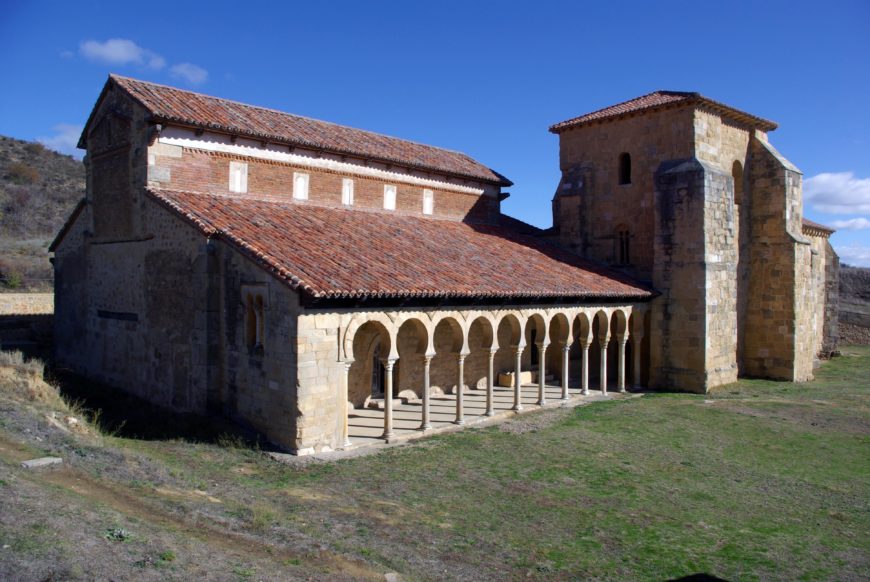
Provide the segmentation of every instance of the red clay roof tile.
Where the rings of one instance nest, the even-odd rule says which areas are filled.
[[[805,228],[819,230],[830,234],[836,232],[836,230],[832,228],[822,224],[804,218],[802,221],[802,226]]]
[[[645,299],[654,296],[649,289],[627,277],[544,242],[502,226],[467,223],[379,212],[318,206],[310,204],[175,191],[161,189],[148,191],[156,200],[180,214],[207,235],[223,239],[311,298],[528,298],[557,297],[591,299]]]
[[[508,179],[462,153],[327,122],[210,96],[162,85],[119,76],[111,74],[109,83],[115,83],[145,107],[155,119],[200,128],[342,154],[353,155],[368,159],[503,185],[512,185]]]
[[[651,93],[552,125],[549,129],[554,133],[559,133],[567,129],[588,124],[597,121],[616,118],[621,116],[648,110],[653,110],[675,104],[683,103],[703,104],[729,116],[766,131],[776,130],[777,124],[773,122],[736,109],[706,97],[696,92],[662,91],[656,91]]]

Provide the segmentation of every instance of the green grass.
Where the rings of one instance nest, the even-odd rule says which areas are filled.
[[[177,501],[190,515],[215,516],[270,545],[295,544],[301,539],[316,540],[331,551],[364,560],[382,570],[397,570],[411,579],[629,579],[660,580],[700,573],[731,579],[846,580],[866,577],[870,552],[870,442],[870,348],[845,348],[843,356],[823,365],[814,383],[798,384],[748,380],[721,389],[712,395],[658,394],[545,413],[551,422],[538,430],[519,434],[496,427],[468,430],[354,459],[294,467],[273,463],[255,449],[173,441],[151,441],[111,438],[113,446],[131,450],[164,467],[183,485],[204,489],[223,501],[220,505]],[[310,552],[284,562],[312,569],[317,563]],[[234,574],[243,579],[250,571],[242,567]]]

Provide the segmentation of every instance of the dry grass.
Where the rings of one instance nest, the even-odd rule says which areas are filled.
[[[61,396],[58,388],[45,381],[44,376],[44,363],[36,359],[26,359],[20,351],[0,351],[0,394],[6,397],[33,403],[38,403],[66,410],[69,409],[69,405]]]
[[[148,437],[86,439],[28,422],[24,412],[48,405],[25,399],[18,390],[0,388],[0,545],[9,544],[8,553],[0,553],[0,579],[209,579],[379,579],[388,571],[400,571],[406,579],[460,580],[559,579],[661,580],[702,573],[728,579],[865,580],[870,555],[867,542],[869,493],[867,449],[870,426],[870,393],[863,379],[870,375],[870,348],[853,348],[822,366],[816,382],[806,384],[745,380],[712,395],[658,394],[521,417],[512,428],[472,429],[333,463],[277,464],[255,448],[230,437],[193,441],[157,432]],[[19,460],[37,452],[65,457],[64,469],[36,474],[17,469]],[[6,355],[0,369],[37,377],[38,363]],[[131,533],[124,541],[106,540],[105,532],[119,528]],[[153,422],[169,413],[146,413]]]

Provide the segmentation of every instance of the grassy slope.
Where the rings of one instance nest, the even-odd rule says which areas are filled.
[[[239,579],[285,577],[367,577],[393,569],[412,579],[597,578],[658,580],[701,572],[729,579],[861,579],[868,572],[870,388],[870,348],[851,348],[824,367],[811,385],[744,380],[712,396],[656,395],[529,415],[498,427],[470,430],[335,463],[277,464],[253,449],[182,441],[56,435],[4,398],[0,445],[0,543],[11,546],[0,555],[0,578],[27,567],[34,577],[53,571],[72,576]],[[72,462],[62,471],[26,474],[14,465],[21,456],[56,451]],[[127,528],[133,536],[130,542],[108,542],[102,535],[111,527]]]

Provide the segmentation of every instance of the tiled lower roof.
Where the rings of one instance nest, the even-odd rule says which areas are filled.
[[[166,190],[150,190],[151,196],[186,219],[207,235],[227,241],[294,288],[315,299],[392,298],[528,299],[541,298],[616,299],[645,299],[654,296],[649,289],[631,279],[544,242],[502,226],[475,224],[374,211],[317,206],[311,204]]]

